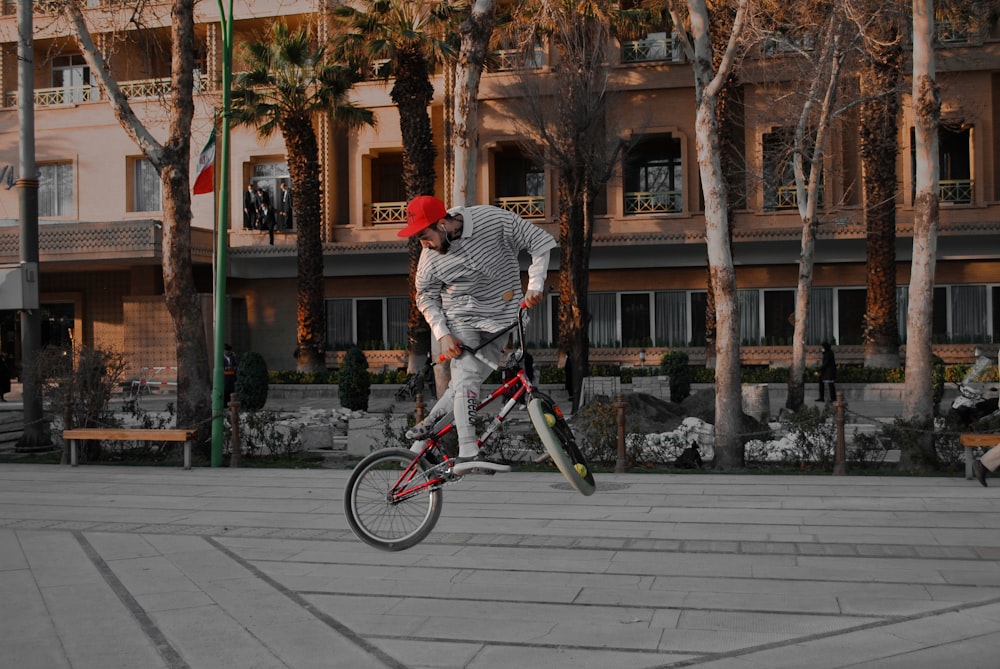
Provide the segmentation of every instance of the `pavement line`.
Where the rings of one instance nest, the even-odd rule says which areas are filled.
[[[744,656],[781,647],[803,645],[814,641],[842,636],[854,633],[915,621],[992,605],[1000,603],[1000,596],[986,600],[960,604],[932,611],[894,617],[827,632],[819,632],[781,641],[777,641],[725,652],[703,654],[700,658],[684,660],[657,666],[649,669],[677,669],[685,667],[692,667],[718,660]],[[872,657],[869,661],[880,659]]]
[[[191,669],[190,665],[186,662],[142,607],[113,572],[109,566],[92,545],[80,531],[73,531],[72,534],[105,581],[133,617],[150,640],[169,669]]]
[[[321,622],[333,629],[378,659],[387,667],[394,669],[409,669],[409,667],[395,659],[336,619],[322,611],[298,593],[287,588],[251,563],[212,537],[205,537],[206,541],[215,548],[250,571],[253,575],[290,599]]]

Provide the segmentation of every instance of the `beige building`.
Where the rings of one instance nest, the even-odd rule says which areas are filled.
[[[162,297],[159,183],[135,145],[119,126],[64,25],[35,2],[35,139],[40,182],[40,274],[44,342],[61,345],[73,340],[123,349],[134,366],[171,366],[175,363],[172,331]],[[690,67],[669,35],[652,33],[645,39],[618,45],[611,81],[612,131],[633,140],[633,148],[601,198],[591,264],[592,361],[635,363],[644,348],[651,364],[665,347],[686,347],[695,361],[703,359],[706,270],[703,215],[694,142],[693,86]],[[356,86],[353,99],[376,113],[378,127],[342,135],[321,123],[329,362],[335,365],[336,351],[356,342],[369,350],[373,367],[399,366],[406,343],[406,245],[395,235],[403,223],[402,149],[397,115],[385,83],[372,81]],[[945,359],[971,355],[964,343],[997,341],[1000,327],[1000,31],[987,35],[949,33],[937,53],[945,123],[941,135],[941,214],[934,331]],[[746,196],[736,206],[733,235],[745,362],[779,364],[788,359],[801,226],[787,177],[774,153],[788,120],[780,118],[779,88],[763,79],[744,84],[743,135],[737,140],[747,160]],[[295,230],[279,231],[274,243],[244,220],[241,194],[252,184],[276,197],[288,176],[280,134],[264,144],[245,128],[232,133],[229,300],[231,317],[225,334],[238,351],[260,351],[272,369],[294,369],[295,325]],[[836,341],[841,362],[859,358],[866,274],[857,131],[851,116],[838,120],[827,145],[809,342]],[[483,75],[476,200],[510,208],[557,234],[553,177],[522,154],[511,120],[512,74],[501,69]],[[169,79],[169,16],[165,14],[117,45],[109,65],[141,116],[162,136]],[[215,4],[200,3],[198,10],[198,73],[191,173],[220,103],[220,39]],[[5,184],[13,184],[18,162],[17,77],[15,4],[7,0],[0,21],[0,87],[0,167]],[[899,128],[897,280],[901,314],[905,313],[913,214],[912,115],[906,98]],[[240,2],[236,12],[236,44],[257,35],[279,16],[294,24],[315,18],[312,2],[292,0],[284,3]],[[193,196],[195,272],[211,319],[214,197]],[[18,190],[0,189],[0,264],[18,261]],[[445,77],[437,75],[431,115],[439,147],[438,196],[447,199],[443,140],[446,122]],[[552,357],[554,296],[533,323],[531,336],[543,362]],[[17,353],[17,312],[0,312],[0,341],[5,352]],[[759,72],[788,56],[762,53]],[[545,69],[550,55],[540,48],[536,65]]]

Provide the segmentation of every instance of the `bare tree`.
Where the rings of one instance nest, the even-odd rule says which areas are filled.
[[[172,0],[170,13],[172,20],[170,95],[166,102],[169,119],[168,138],[161,143],[137,116],[112,74],[113,69],[96,46],[79,0],[70,0],[64,7],[92,76],[97,78],[121,126],[148,159],[161,178],[164,217],[163,224],[164,257],[162,263],[166,304],[173,321],[178,363],[177,426],[206,430],[211,411],[208,355],[200,297],[194,279],[191,257],[191,236],[190,137],[194,110],[193,97],[195,45],[193,0]],[[144,4],[138,3],[133,13],[123,15],[132,24],[141,17]],[[101,26],[101,32],[125,31],[130,25]]]
[[[722,165],[717,107],[719,94],[737,57],[739,44],[747,17],[748,0],[739,0],[725,52],[717,66],[713,65],[713,51],[709,25],[709,15],[705,0],[687,0],[683,4],[678,1],[669,5],[674,24],[692,66],[695,83],[696,115],[696,148],[705,203],[706,242],[708,252],[710,275],[716,302],[716,385],[715,468],[728,470],[744,467],[744,454],[741,439],[741,398],[739,325],[734,264],[729,245],[728,191]]]
[[[797,115],[785,149],[790,158],[796,205],[801,221],[801,238],[795,306],[792,352],[786,406],[794,411],[803,405],[809,306],[812,290],[819,203],[821,198],[826,143],[833,121],[843,109],[836,107],[842,69],[851,47],[851,26],[841,4],[836,2],[813,7],[809,15],[817,21],[804,20],[802,7],[796,7],[793,15],[770,12],[760,17],[757,26],[766,49],[782,52],[799,67],[798,74],[787,82],[793,90],[802,87],[803,94],[792,93],[774,106],[780,112],[788,110]],[[771,160],[775,179],[781,182],[783,155]],[[783,183],[770,183],[772,188]]]
[[[533,50],[539,29],[547,35],[556,54],[550,73],[543,76],[533,70],[518,70],[520,97],[513,120],[523,138],[522,151],[532,160],[557,172],[560,262],[559,307],[559,347],[568,355],[574,405],[578,405],[583,379],[589,367],[588,323],[589,261],[593,237],[595,199],[612,175],[625,144],[621,136],[607,128],[608,47],[611,43],[613,3],[604,1],[587,3],[584,8],[571,0],[557,0],[536,5],[527,3],[521,7],[517,24],[529,28],[521,42],[525,49]]]
[[[914,110],[916,175],[914,213],[914,232],[907,326],[906,368],[904,415],[911,425],[926,427],[901,452],[901,469],[924,470],[932,468],[936,461],[931,428],[934,411],[931,389],[932,379],[932,351],[931,346],[933,295],[939,210],[939,142],[938,137],[941,103],[936,78],[934,44],[934,0],[913,0],[913,56],[912,95]]]

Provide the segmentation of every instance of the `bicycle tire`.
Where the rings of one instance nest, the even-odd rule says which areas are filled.
[[[344,497],[345,512],[351,529],[359,539],[371,546],[385,551],[398,551],[408,549],[425,539],[436,525],[442,510],[442,491],[438,488],[430,488],[394,503],[388,501],[389,492],[399,479],[400,474],[414,461],[414,453],[406,449],[395,448],[375,451],[359,462],[349,478]],[[423,477],[422,473],[431,466],[423,460],[414,482]]]
[[[576,443],[572,431],[553,401],[547,395],[535,392],[526,406],[533,425],[547,452],[556,466],[572,487],[585,496],[592,495],[596,489],[596,484],[590,467]]]

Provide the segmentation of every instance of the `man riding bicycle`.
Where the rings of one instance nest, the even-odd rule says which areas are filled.
[[[515,319],[521,302],[532,308],[542,301],[551,250],[556,247],[556,241],[549,233],[507,210],[487,205],[447,209],[439,198],[424,195],[414,198],[407,206],[407,225],[397,234],[401,237],[416,237],[423,247],[415,277],[416,303],[439,344],[442,358],[451,360],[451,382],[425,419],[405,433],[408,439],[422,440],[431,434],[437,421],[453,409],[459,452],[455,464],[476,459],[478,450],[475,422],[481,383],[498,364],[503,354],[504,337],[490,338],[507,329]],[[527,289],[522,296],[519,256],[523,250],[531,256]]]

